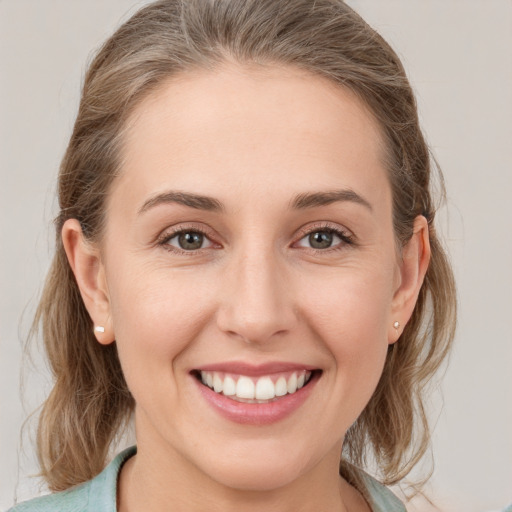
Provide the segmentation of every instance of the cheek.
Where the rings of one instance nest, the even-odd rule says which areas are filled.
[[[368,272],[364,270],[348,269],[341,269],[324,278],[304,282],[304,290],[300,293],[307,301],[303,309],[309,312],[310,321],[320,329],[329,334],[329,339],[353,340],[355,344],[354,349],[358,350],[368,343],[387,343],[387,332],[393,294],[393,282],[388,272]],[[357,337],[359,342],[355,343]]]
[[[133,377],[138,379],[152,375],[157,379],[164,372],[167,379],[176,358],[197,338],[209,316],[212,306],[212,291],[202,285],[201,281],[191,273],[173,273],[168,271],[142,270],[128,273],[128,269],[118,269],[117,272],[130,276],[129,280],[118,275],[110,289],[113,322],[120,359],[129,385]]]
[[[333,376],[343,390],[358,389],[369,399],[381,375],[388,348],[388,332],[393,291],[393,285],[388,273],[341,272],[326,281],[322,288],[309,286],[308,298],[303,310],[307,312],[308,322],[315,332],[316,337],[321,340],[334,361]]]

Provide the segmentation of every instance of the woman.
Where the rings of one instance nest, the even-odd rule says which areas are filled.
[[[13,510],[120,510],[325,510],[356,511],[405,510],[390,492],[363,471],[368,458],[375,458],[382,483],[398,483],[427,450],[429,433],[422,405],[422,389],[447,355],[453,335],[455,311],[453,275],[434,231],[429,152],[419,127],[414,97],[396,53],[344,3],[336,0],[188,0],[162,0],[140,10],[107,41],[87,71],[79,113],[60,172],[56,254],[37,315],[56,383],[42,411],[38,434],[38,454],[44,479],[55,494],[16,506]],[[118,455],[105,469],[110,446],[133,415],[138,445]]]

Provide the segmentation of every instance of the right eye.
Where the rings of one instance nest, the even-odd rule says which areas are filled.
[[[188,252],[202,249],[212,247],[213,243],[209,240],[205,234],[199,231],[191,230],[181,230],[183,231],[178,231],[167,237],[161,241],[161,245],[170,246],[179,250]]]

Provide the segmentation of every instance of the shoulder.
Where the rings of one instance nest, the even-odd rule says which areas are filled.
[[[7,512],[116,512],[117,481],[120,468],[127,459],[136,453],[136,447],[131,447],[121,453],[98,475],[94,479],[64,491],[36,498],[14,506]]]
[[[406,512],[406,509],[404,505],[395,495],[391,490],[366,473],[360,470],[360,475],[365,487],[364,491],[365,497],[368,501],[372,509],[372,512]]]
[[[76,487],[71,488],[65,491],[39,497],[19,504],[10,509],[8,512],[88,512],[89,493],[91,482],[87,482]]]

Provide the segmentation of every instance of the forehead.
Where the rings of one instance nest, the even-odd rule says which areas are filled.
[[[186,72],[165,82],[137,106],[128,121],[124,141],[120,186],[134,189],[135,195],[150,194],[158,188],[192,189],[196,192],[220,197],[237,185],[250,182],[253,189],[260,182],[277,190],[289,190],[290,194],[312,187],[359,187],[376,190],[388,181],[383,165],[384,146],[378,124],[364,104],[350,91],[334,84],[326,79],[295,68],[227,65],[218,70]]]

